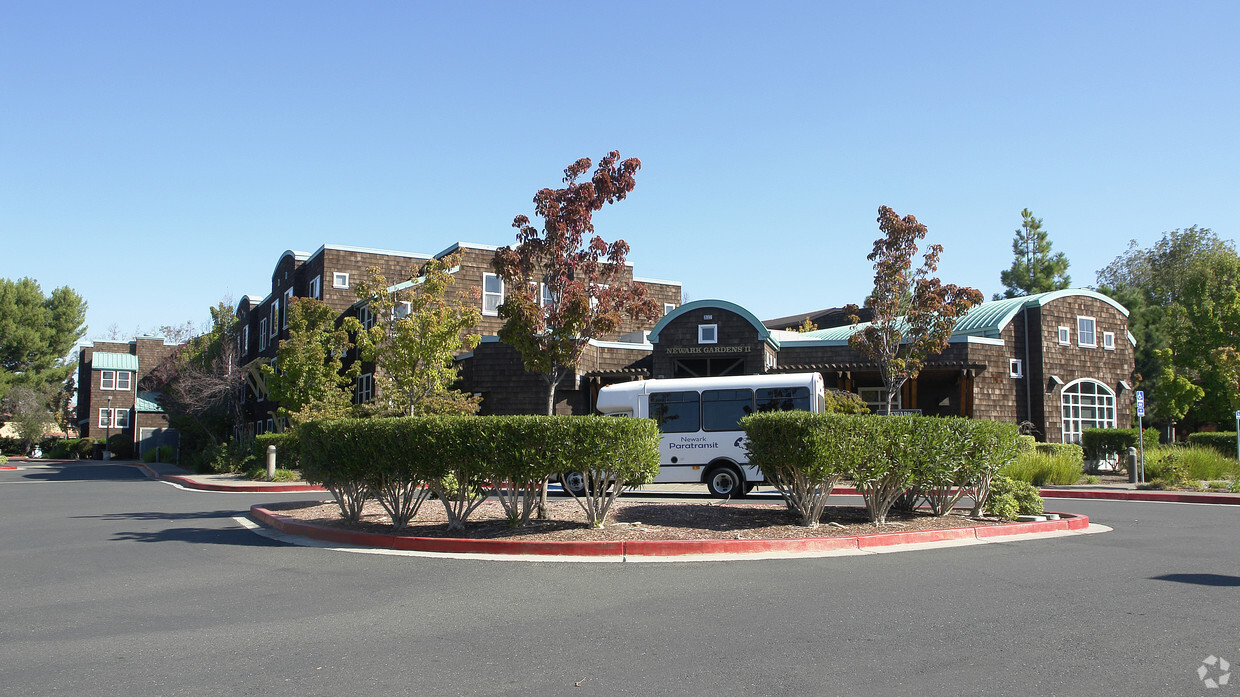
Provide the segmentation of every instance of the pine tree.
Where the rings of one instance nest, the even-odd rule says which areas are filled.
[[[1014,259],[1011,268],[1002,272],[1000,279],[1005,288],[1003,296],[996,294],[995,299],[1018,297],[1068,288],[1070,284],[1069,261],[1062,252],[1051,254],[1052,244],[1042,226],[1042,219],[1034,217],[1028,208],[1020,212],[1022,216],[1021,228],[1016,230],[1012,245]]]

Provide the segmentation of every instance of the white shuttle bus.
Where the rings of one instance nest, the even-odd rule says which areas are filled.
[[[595,408],[604,415],[655,419],[661,432],[660,452],[661,466],[654,483],[705,483],[713,496],[724,498],[742,496],[765,479],[759,468],[749,465],[744,447],[745,434],[737,423],[745,416],[757,412],[799,410],[821,412],[825,402],[824,379],[817,373],[798,374],[729,376],[723,377],[645,380],[604,386],[599,392]]]

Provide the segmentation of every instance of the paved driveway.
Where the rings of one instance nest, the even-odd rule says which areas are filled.
[[[1212,655],[1240,664],[1240,507],[1056,500],[1048,507],[1084,513],[1115,531],[1069,538],[869,556],[775,561],[593,564],[484,562],[359,554],[281,544],[245,530],[232,520],[254,503],[320,496],[191,492],[144,479],[132,467],[86,464],[0,472],[0,695],[514,695],[1139,695],[1224,694],[1233,687],[1207,691],[1196,675],[1203,659]]]

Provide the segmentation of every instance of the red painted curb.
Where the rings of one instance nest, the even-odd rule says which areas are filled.
[[[0,470],[16,470],[19,469],[15,466],[0,466]]]
[[[896,545],[966,539],[980,539],[1039,532],[1086,529],[1089,524],[1088,517],[1079,514],[1061,513],[1062,519],[1032,523],[1015,523],[947,529],[884,533],[856,536],[815,538],[723,540],[690,540],[587,542],[542,542],[413,537],[343,530],[296,521],[264,507],[271,504],[256,504],[250,508],[250,517],[257,522],[288,534],[344,544],[411,551],[529,556],[534,555],[611,557],[662,557],[713,554],[751,554],[767,552],[804,553],[849,549],[888,547]]]
[[[168,481],[174,482],[187,488],[209,491],[218,491],[243,493],[266,492],[325,492],[324,488],[313,485],[303,484],[266,484],[262,483],[250,484],[215,484],[199,482],[188,477],[177,475],[166,475],[158,478]]]
[[[1043,489],[1038,493],[1045,498],[1070,498],[1158,502],[1195,503],[1231,505],[1240,505],[1240,495],[1219,493],[1219,494],[1173,492],[1161,491],[1112,491]]]

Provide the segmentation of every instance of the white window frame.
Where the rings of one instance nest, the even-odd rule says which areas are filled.
[[[718,344],[718,324],[698,324],[698,344]]]
[[[129,409],[124,409],[114,408],[112,416],[113,422],[112,428],[120,429],[129,428]]]
[[[99,428],[110,428],[111,415],[112,409],[108,408],[99,408]]]
[[[497,274],[483,273],[482,296],[482,314],[485,316],[498,316],[498,307],[503,304],[505,292],[504,281]],[[487,283],[489,279],[495,279],[499,286],[499,291],[487,291]],[[494,308],[488,311],[488,299],[492,299]]]
[[[333,288],[344,289],[349,288],[349,273],[341,272],[333,272]]]
[[[1023,371],[1023,359],[1011,358],[1009,360],[1009,376],[1012,378],[1021,378],[1024,376]]]
[[[1066,326],[1058,326],[1058,345],[1067,346],[1071,345],[1071,329]]]
[[[1088,348],[1097,348],[1097,323],[1095,317],[1085,316],[1077,316],[1077,324],[1078,346]],[[1089,322],[1090,332],[1084,331],[1083,322]],[[1088,333],[1091,340],[1087,343],[1085,339]]]
[[[867,405],[873,413],[878,414],[881,410],[886,408],[886,402],[887,396],[886,387],[865,387],[857,388],[857,394]],[[892,410],[902,410],[902,392],[898,390],[894,396]]]
[[[396,320],[408,318],[411,313],[411,302],[407,301],[398,301],[393,307],[393,319]]]
[[[268,418],[266,421],[266,428],[267,432],[274,432],[274,422],[272,418]]]
[[[358,310],[358,320],[366,331],[373,327],[374,323],[374,314],[370,309],[368,305],[362,305]]]
[[[115,389],[118,391],[130,391],[132,388],[132,372],[128,371],[116,371],[116,385]]]
[[[677,306],[673,303],[663,303],[663,315],[665,316],[669,314],[676,309]]]
[[[100,390],[116,390],[116,371],[110,370],[100,370]]]
[[[1115,332],[1103,332],[1103,349],[1113,351],[1116,349],[1115,342]]]
[[[242,344],[241,351],[241,355],[244,356],[248,354],[249,348],[249,340],[248,331],[249,327],[247,322],[242,328],[241,340]]]
[[[356,403],[360,404],[371,401],[374,397],[373,372],[359,375],[356,382],[355,397]]]
[[[1102,382],[1087,378],[1076,380],[1063,386],[1061,393],[1061,414],[1062,426],[1061,440],[1065,443],[1080,443],[1084,428],[1117,428],[1117,414],[1115,393]],[[1094,384],[1094,394],[1081,394],[1079,390],[1082,384]]]
[[[270,319],[269,328],[271,337],[277,337],[279,330],[279,319],[280,315],[279,308],[279,299],[277,298],[272,301],[270,309]]]
[[[289,318],[289,310],[294,294],[294,290],[290,287],[284,292],[284,313],[282,326],[287,329]]]
[[[310,280],[309,289],[309,296],[315,299],[321,299],[321,277],[316,276]]]
[[[268,344],[267,329],[267,318],[261,318],[259,325],[259,350],[262,351],[266,349]]]

